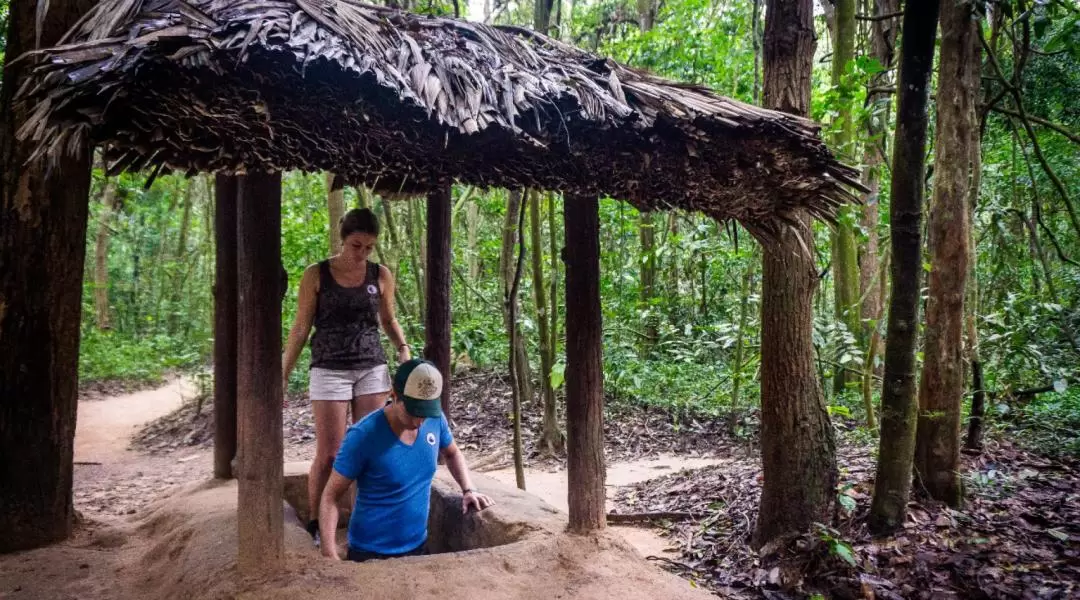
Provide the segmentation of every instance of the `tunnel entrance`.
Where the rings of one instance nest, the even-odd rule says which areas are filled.
[[[452,483],[436,476],[432,484],[428,525],[427,551],[431,554],[454,553],[506,545],[522,540],[531,529],[519,519],[506,519],[505,506],[497,510],[489,509],[477,514],[474,509],[466,514],[462,513],[461,494]],[[300,523],[307,523],[310,515],[307,500],[307,462],[286,464],[285,472],[284,499],[296,513]],[[346,532],[355,497],[355,483],[339,501],[338,542],[347,539]]]

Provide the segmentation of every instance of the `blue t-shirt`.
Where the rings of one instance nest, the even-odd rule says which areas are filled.
[[[348,530],[349,547],[358,550],[389,555],[405,553],[415,549],[426,541],[431,485],[437,466],[438,452],[453,443],[453,439],[445,417],[424,419],[413,445],[406,445],[394,433],[382,408],[371,413],[348,429],[333,466],[338,473],[357,482],[357,495]]]

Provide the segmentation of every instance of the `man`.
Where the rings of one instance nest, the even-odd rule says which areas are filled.
[[[357,495],[348,530],[348,560],[359,561],[425,553],[431,484],[436,471],[438,455],[443,456],[450,472],[462,490],[463,514],[472,506],[481,511],[494,502],[473,488],[464,457],[454,442],[440,405],[443,377],[430,361],[414,359],[400,365],[394,377],[391,403],[373,412],[349,428],[339,450],[319,505],[320,545],[324,556],[340,561],[336,541],[338,514],[337,500],[354,479],[357,483]]]

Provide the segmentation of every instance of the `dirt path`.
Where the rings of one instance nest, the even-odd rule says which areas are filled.
[[[100,519],[133,515],[143,506],[159,498],[171,487],[206,477],[211,473],[212,452],[206,449],[195,449],[172,456],[151,456],[128,449],[131,439],[141,426],[174,411],[194,395],[194,388],[186,379],[178,378],[159,388],[79,402],[75,443],[74,497],[76,509],[88,516]]]
[[[131,437],[141,425],[168,414],[180,407],[185,399],[194,395],[194,387],[185,378],[176,378],[161,388],[136,392],[95,401],[84,401],[79,403],[75,441],[75,461],[81,463],[98,462],[103,464],[121,461],[136,454],[127,449]]]
[[[75,444],[76,480],[75,496],[77,508],[97,516],[119,516],[133,514],[140,507],[157,498],[171,486],[206,477],[210,470],[211,451],[205,448],[179,452],[173,455],[152,456],[128,449],[131,437],[142,426],[174,411],[194,395],[194,388],[185,379],[177,379],[160,388],[105,398],[101,400],[80,402]],[[611,464],[607,468],[607,487],[609,503],[619,487],[638,483],[685,469],[693,469],[721,463],[721,459],[691,457],[666,454],[655,457]],[[536,468],[526,470],[527,491],[563,511],[567,510],[567,473],[565,469],[553,470]],[[664,555],[669,542],[648,527],[618,526],[614,528],[644,556]],[[515,485],[513,468],[505,468],[486,473],[502,482]]]
[[[683,469],[694,469],[723,463],[723,459],[686,457],[675,455],[660,455],[655,457],[628,462],[608,464],[606,471],[606,487],[609,511],[615,493],[619,487],[631,485],[673,473]],[[564,511],[568,510],[567,500],[568,488],[567,470],[563,469],[552,471],[526,468],[525,473],[526,491],[541,498],[550,504]],[[611,526],[643,556],[664,556],[670,543],[652,528],[628,526]],[[514,468],[504,468],[485,473],[503,483],[514,486],[516,482]]]

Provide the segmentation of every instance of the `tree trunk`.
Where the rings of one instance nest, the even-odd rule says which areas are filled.
[[[35,23],[37,3],[29,0],[13,0],[10,4],[3,83],[0,87],[0,230],[0,507],[0,552],[37,547],[69,537],[73,522],[73,447],[77,399],[82,279],[84,272],[92,148],[84,144],[47,167],[45,160],[27,164],[31,147],[16,141],[15,132],[25,123],[27,112],[14,108],[13,97],[27,71],[34,66],[33,60],[13,61],[36,46],[35,38],[39,33],[41,45],[54,45],[93,3],[86,1],[56,3],[44,14],[39,31]]]
[[[470,200],[466,207],[466,219],[468,251],[468,270],[470,281],[475,282],[480,278],[478,239],[478,231],[480,222],[479,205],[474,200]]]
[[[813,243],[809,216],[800,209],[791,214],[792,225],[774,245],[763,249],[761,356],[761,444],[764,481],[753,544],[758,548],[785,533],[806,531],[814,522],[829,523],[832,519],[838,478],[833,433],[814,366],[812,301],[818,280],[813,260],[803,245]],[[813,10],[811,0],[768,0],[765,8],[763,106],[806,117],[809,111],[811,67],[814,50]]]
[[[237,476],[239,481],[238,514],[239,568],[246,572],[279,568],[284,565],[282,396],[281,363],[281,305],[284,291],[281,278],[281,173],[250,172],[238,178],[237,220],[238,346],[237,394],[239,451]]]
[[[551,26],[552,10],[554,4],[554,0],[535,0],[534,5],[534,29],[541,33],[548,34]]]
[[[531,250],[534,300],[535,300],[540,340],[540,351],[541,367],[540,380],[544,407],[539,443],[541,452],[548,455],[555,455],[563,449],[564,439],[558,423],[556,402],[551,380],[553,361],[550,333],[550,323],[553,319],[548,311],[542,257],[543,240],[541,230],[540,192],[534,191],[529,198]]]
[[[647,311],[644,326],[645,331],[644,346],[644,354],[648,355],[658,338],[658,330],[652,304],[656,294],[656,269],[655,224],[654,214],[650,212],[641,212],[639,216],[639,238],[641,255],[639,259],[640,271],[639,279],[640,283],[640,304],[641,310]]]
[[[972,450],[982,449],[983,422],[985,414],[985,394],[981,359],[979,349],[979,339],[976,321],[979,312],[978,253],[975,242],[973,221],[981,184],[981,149],[982,133],[979,128],[973,131],[972,152],[972,179],[969,197],[969,218],[972,224],[969,228],[969,242],[970,255],[965,307],[967,313],[966,330],[966,348],[971,371],[972,404],[965,447]]]
[[[414,208],[415,200],[411,198],[406,201],[407,212],[406,217],[406,233],[410,246],[409,259],[414,278],[414,282],[416,287],[417,301],[417,315],[423,314],[426,306],[424,290],[424,277],[422,272],[421,257],[421,248],[415,225]]]
[[[840,91],[838,113],[840,128],[832,144],[840,158],[854,162],[854,124],[852,98],[845,71],[847,64],[853,59],[855,30],[855,0],[837,0],[835,4],[834,51],[832,59],[832,85]],[[849,332],[859,340],[862,336],[859,305],[859,268],[853,219],[841,217],[832,236],[835,314],[837,321],[844,323]],[[847,383],[853,379],[847,369],[838,368],[833,378],[835,394],[843,393]],[[855,210],[845,206],[844,211]]]
[[[515,369],[515,379],[517,386],[514,393],[519,394],[523,402],[532,400],[534,396],[528,358],[520,326],[516,320],[511,320],[509,300],[509,296],[513,283],[515,262],[514,257],[515,236],[520,214],[524,209],[522,205],[523,193],[519,190],[511,190],[508,195],[507,210],[503,228],[502,249],[500,261],[504,304],[504,323],[508,337],[514,339],[515,343],[511,350],[511,364]]]
[[[451,233],[451,187],[447,184],[429,193],[427,200],[427,265],[426,278],[428,303],[425,312],[425,341],[424,356],[438,367],[443,377],[443,384],[441,400],[442,409],[448,421],[451,421],[451,308],[450,297],[452,256]]]
[[[676,211],[670,211],[667,215],[667,237],[664,246],[671,250],[668,254],[668,259],[663,266],[668,278],[666,286],[670,298],[677,300],[681,297],[680,284],[681,278],[679,258],[679,251],[680,245],[676,241],[678,234],[678,223]],[[691,293],[691,306],[694,297]]]
[[[968,268],[970,229],[970,183],[980,63],[978,20],[970,3],[945,2],[941,7],[941,52],[938,91],[935,157],[935,185],[928,225],[931,266],[926,314],[923,369],[919,390],[919,411],[915,457],[915,470],[923,490],[933,498],[957,508],[961,502],[960,455],[961,411],[965,384],[963,375],[964,297]]]
[[[95,248],[94,292],[96,325],[99,330],[111,330],[110,312],[108,292],[109,283],[108,270],[108,245],[111,228],[112,214],[116,207],[117,193],[116,182],[114,178],[106,177],[102,200],[102,208],[99,214]]]
[[[516,326],[518,315],[518,295],[525,255],[524,228],[525,209],[518,210],[517,235],[518,254],[514,263],[512,279],[506,299],[509,328],[509,363],[512,388],[514,390],[512,406],[513,418],[513,454],[517,489],[526,490],[524,469],[524,454],[521,423],[522,415],[522,390],[524,386],[521,377],[520,365],[516,364],[517,350],[520,340],[520,329]],[[530,191],[525,193],[531,195]]]
[[[877,471],[870,520],[871,529],[880,533],[891,532],[903,524],[911,486],[917,410],[915,387],[915,337],[918,321],[921,257],[921,237],[928,95],[934,54],[939,0],[912,0],[905,6],[900,72],[898,84],[899,96],[894,146],[890,208],[892,288],[887,328],[881,407],[881,430]]]
[[[234,477],[232,462],[237,452],[237,336],[238,332],[237,311],[237,220],[238,178],[232,175],[218,174],[215,181],[215,218],[216,254],[214,296],[214,412],[215,426],[214,449],[214,474],[216,478],[229,479]]]
[[[885,92],[871,92],[866,99],[872,115],[867,121],[867,141],[864,151],[864,171],[863,182],[869,189],[861,215],[861,226],[867,237],[859,255],[860,279],[861,317],[863,321],[862,336],[872,345],[882,317],[882,297],[879,276],[880,251],[878,231],[881,172],[886,156],[884,137],[887,132],[891,102],[891,95]],[[887,89],[891,82],[888,72],[893,68],[896,42],[899,31],[899,19],[878,19],[871,23],[871,55],[886,70],[875,75],[871,81],[871,89]],[[880,16],[899,12],[899,0],[874,0],[875,16]],[[869,394],[873,390],[864,390],[864,395]]]
[[[603,423],[602,317],[600,299],[599,203],[595,196],[566,196],[564,200],[566,287],[566,326],[567,446],[569,526],[571,531],[581,533],[603,528],[606,523],[605,473]]]
[[[731,410],[729,415],[728,430],[734,434],[737,423],[742,377],[742,368],[744,357],[745,334],[748,321],[750,304],[749,299],[753,289],[753,276],[756,269],[757,256],[752,255],[749,259],[741,281],[739,318],[732,370]]]
[[[647,357],[659,338],[656,317],[652,312],[652,306],[656,293],[656,280],[657,268],[655,238],[655,220],[652,212],[642,212],[639,216],[639,235],[641,256],[639,261],[640,269],[640,296],[642,309],[649,311],[644,324],[645,334],[644,353]],[[649,32],[654,26],[659,0],[636,0],[639,25],[641,32]]]
[[[331,256],[340,252],[342,241],[340,234],[340,225],[345,213],[344,186],[345,182],[344,178],[329,171],[326,175],[327,201],[329,228],[329,252]]]
[[[559,302],[558,285],[560,273],[559,266],[560,262],[558,250],[558,235],[555,194],[548,193],[548,221],[551,280],[550,281],[550,292],[551,322],[549,347],[553,362],[558,352],[559,330]]]

